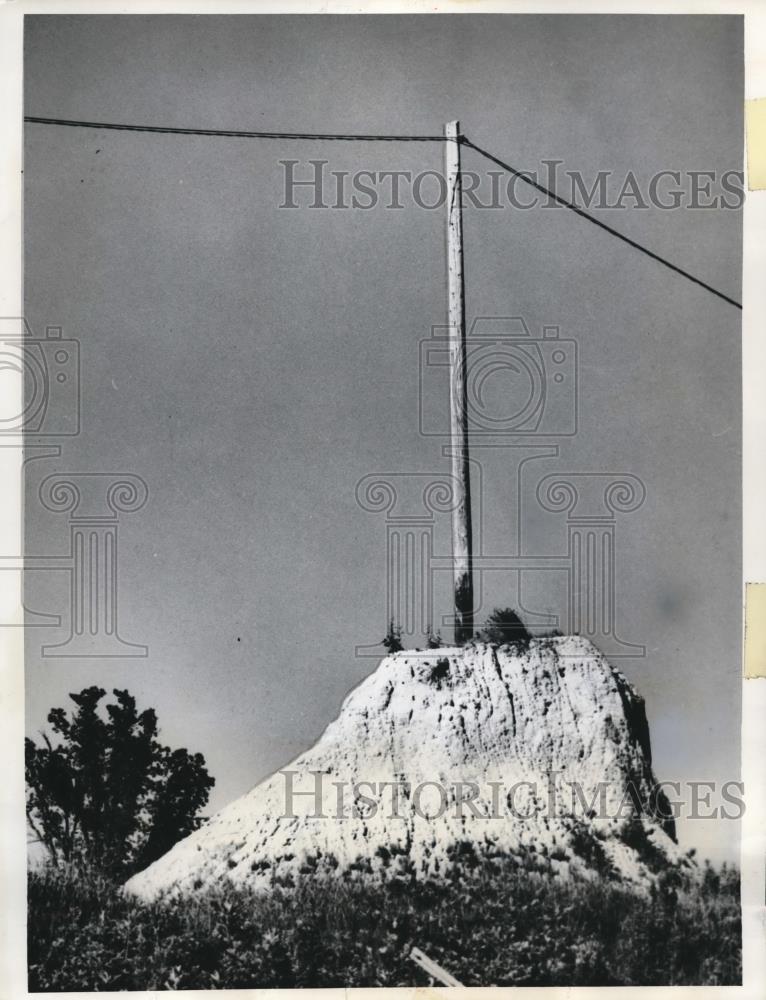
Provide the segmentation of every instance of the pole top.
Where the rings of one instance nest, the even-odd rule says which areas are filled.
[[[458,120],[445,123],[445,137],[449,139],[457,139],[460,134],[460,124]]]

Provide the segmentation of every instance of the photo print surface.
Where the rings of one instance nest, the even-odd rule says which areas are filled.
[[[740,982],[741,350],[743,19],[725,16],[180,16],[26,16],[24,40],[24,318],[4,318],[3,344],[24,370],[25,542],[29,989],[34,991],[451,985],[478,986],[732,985]]]

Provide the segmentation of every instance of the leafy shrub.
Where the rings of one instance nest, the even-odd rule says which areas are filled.
[[[389,654],[395,653],[403,650],[403,646],[401,641],[402,633],[401,627],[395,625],[393,619],[389,623],[388,631],[381,643]]]
[[[651,895],[640,895],[618,882],[554,878],[526,868],[507,855],[479,861],[468,845],[454,849],[467,864],[455,867],[446,882],[393,881],[379,885],[328,877],[301,880],[294,888],[276,888],[258,895],[226,885],[181,899],[145,904],[125,895],[102,877],[48,868],[29,874],[29,991],[397,986],[425,985],[427,978],[408,958],[412,946],[419,947],[466,985],[657,985],[734,984],[740,982],[740,922],[738,877],[735,870],[706,868],[697,880],[673,885],[661,877]]]
[[[439,688],[442,686],[442,682],[446,682],[449,678],[450,674],[450,662],[448,658],[444,657],[437,659],[435,663],[429,668],[428,677],[429,682]]]
[[[93,686],[69,695],[76,707],[69,716],[62,708],[51,709],[48,718],[53,734],[42,733],[42,746],[29,739],[25,741],[26,812],[29,826],[54,863],[95,867],[121,878],[149,865],[199,826],[199,811],[206,803],[215,780],[208,774],[203,756],[183,749],[172,750],[158,741],[158,721],[153,708],[138,712],[135,700],[127,690],[114,689],[114,700],[101,709],[106,690]]]
[[[499,645],[510,644],[524,647],[528,645],[532,637],[515,611],[510,608],[501,609],[496,607],[489,616],[478,633],[478,638],[485,642]]]

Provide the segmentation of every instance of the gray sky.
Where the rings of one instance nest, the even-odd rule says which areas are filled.
[[[385,621],[384,521],[356,505],[353,487],[367,472],[448,471],[437,440],[418,433],[418,344],[445,316],[444,215],[422,210],[317,211],[280,209],[283,159],[326,158],[332,170],[441,170],[441,145],[254,141],[27,126],[25,152],[25,296],[27,317],[37,333],[54,324],[82,343],[82,430],[57,459],[30,465],[26,511],[28,552],[57,554],[69,545],[66,518],[41,510],[35,494],[41,478],[57,470],[134,471],[150,484],[150,502],[120,523],[120,627],[124,638],[149,645],[147,660],[44,660],[38,647],[64,634],[31,630],[27,663],[28,725],[35,732],[50,708],[87,683],[125,687],[157,709],[166,741],[203,752],[217,781],[212,806],[221,806],[311,743],[335,715],[344,693],[374,667],[375,660],[354,658],[354,646],[379,640]],[[633,171],[645,186],[657,170],[741,170],[743,58],[740,18],[503,16],[337,17],[27,17],[25,114],[204,128],[432,134],[456,117],[472,140],[527,170],[553,157],[592,180],[599,170]],[[618,577],[619,629],[624,639],[646,645],[647,656],[618,663],[647,700],[657,774],[664,779],[731,780],[739,775],[740,619],[740,312],[564,210],[465,211],[467,314],[523,316],[534,333],[552,323],[579,343],[580,433],[535,474],[575,469],[631,472],[647,484],[646,504],[619,522]],[[741,216],[737,211],[603,210],[604,220],[732,296],[739,297]],[[482,452],[485,552],[511,552],[516,530],[512,464],[506,448]],[[522,526],[531,551],[554,553],[566,546],[564,522],[529,508]],[[68,604],[64,574],[29,573],[27,606],[60,614]],[[683,826],[682,839],[717,857],[734,857],[733,823]],[[527,604],[559,611],[560,586],[530,576]],[[510,603],[508,577],[488,576],[485,605]],[[465,149],[463,168],[484,171],[490,166]],[[440,552],[449,551],[448,522],[436,524]],[[439,611],[448,612],[446,587],[439,584]]]

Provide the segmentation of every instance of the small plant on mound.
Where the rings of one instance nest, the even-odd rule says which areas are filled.
[[[447,657],[438,658],[436,663],[431,666],[428,673],[428,682],[440,689],[443,682],[448,681],[450,674],[450,662]]]
[[[426,632],[427,647],[430,649],[440,648],[444,645],[441,636],[439,632],[434,633],[431,626],[428,624]]]
[[[401,641],[402,631],[401,627],[395,625],[393,619],[391,619],[387,633],[381,643],[390,655],[403,650],[403,646]]]
[[[510,608],[495,608],[477,634],[481,641],[497,645],[509,644],[525,649],[533,638],[516,612]]]

